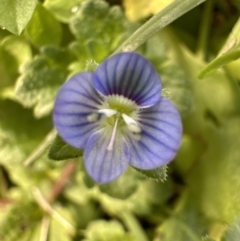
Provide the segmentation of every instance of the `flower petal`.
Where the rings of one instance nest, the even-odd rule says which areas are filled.
[[[139,54],[134,52],[126,52],[111,56],[100,65],[96,70],[93,77],[94,81],[94,86],[98,92],[105,96],[110,95],[121,95],[130,99],[134,101],[143,108],[152,106],[160,100],[161,84],[159,76],[153,66],[149,61]]]
[[[109,182],[115,179],[123,173],[126,169],[130,160],[130,156],[129,149],[127,145],[119,131],[117,131],[113,149],[109,151],[107,148],[111,137],[112,127],[107,127],[93,134],[89,139],[87,143],[86,148],[84,151],[84,160],[86,169],[90,176],[96,181],[100,183],[104,183]]]
[[[163,97],[157,104],[152,107],[147,109],[143,109],[140,113],[139,123],[142,130],[141,138],[139,141],[133,140],[129,134],[128,138],[131,155],[131,159],[130,163],[131,165],[140,169],[153,169],[161,166],[166,164],[172,160],[175,156],[179,147],[181,142],[182,132],[182,126],[180,117],[178,112],[171,102]]]
[[[87,140],[90,136],[93,133],[97,130],[98,124],[95,122],[90,122],[87,117],[98,110],[97,106],[101,104],[101,99],[98,94],[95,90],[92,85],[92,73],[85,72],[74,76],[69,79],[61,88],[57,95],[53,111],[53,118],[54,124],[60,136],[69,144],[77,148],[84,148]]]

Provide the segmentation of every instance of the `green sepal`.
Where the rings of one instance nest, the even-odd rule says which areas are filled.
[[[133,168],[137,171],[143,175],[144,177],[152,179],[158,181],[164,182],[166,180],[167,176],[167,165],[151,170],[142,170],[137,168]]]
[[[75,148],[69,145],[65,142],[63,140],[58,134],[50,147],[50,148],[48,152],[48,158],[52,160],[59,161],[64,160],[81,157],[83,154],[83,150]]]
[[[239,240],[240,234],[240,218],[238,218],[234,223],[230,224],[228,228],[226,230],[222,238],[221,237],[221,241],[235,241]]]

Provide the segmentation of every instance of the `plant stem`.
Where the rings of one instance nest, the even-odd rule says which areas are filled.
[[[122,213],[121,213],[120,217],[123,221],[127,227],[133,234],[135,236],[136,240],[141,241],[149,241],[147,236],[146,234],[140,225],[138,221],[135,217],[134,215],[129,212],[124,212]]]
[[[50,217],[49,215],[45,215],[42,220],[41,226],[41,230],[40,234],[39,241],[46,241],[48,240],[48,236],[50,223]]]
[[[39,188],[35,187],[32,189],[32,193],[35,199],[41,208],[53,218],[57,221],[67,230],[68,234],[72,236],[75,234],[75,230],[74,226],[59,213],[51,207],[51,206],[47,201],[43,195]]]
[[[44,139],[39,145],[26,159],[23,163],[23,164],[25,167],[29,165],[41,156],[46,150],[50,145],[50,144],[54,139],[56,135],[56,133],[55,128],[48,133]]]
[[[212,21],[212,12],[214,4],[214,0],[208,0],[205,5],[203,10],[201,24],[199,34],[199,39],[197,49],[197,53],[198,57],[202,60],[205,60],[207,49],[207,45],[209,37],[210,29]]]
[[[173,2],[153,17],[143,25],[124,42],[114,53],[114,54],[119,52],[126,51],[133,51],[150,38],[156,33],[169,24],[184,14],[200,4],[207,0],[176,0]]]
[[[72,176],[76,169],[78,163],[75,161],[70,161],[69,163],[68,161],[64,168],[62,172],[60,177],[59,177],[57,181],[52,188],[52,190],[48,198],[47,199],[49,203],[53,203],[57,198],[63,191],[66,185],[69,180],[70,177]]]

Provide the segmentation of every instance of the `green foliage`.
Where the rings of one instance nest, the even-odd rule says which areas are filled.
[[[62,31],[60,23],[45,9],[42,5],[38,4],[30,22],[29,23],[26,29],[27,34],[32,43],[38,47],[41,47],[47,45],[57,45],[57,46],[61,43]]]
[[[27,232],[27,236],[28,238],[31,234],[32,230],[37,226],[42,216],[42,212],[41,211],[38,207],[36,203],[32,202],[28,202],[24,203],[20,202],[17,206],[10,208],[4,219],[0,220],[0,224],[1,228],[0,233],[0,237],[2,241],[7,241],[24,240],[24,238],[23,238],[26,234]]]
[[[36,56],[32,61],[25,66],[22,75],[18,79],[15,88],[15,94],[18,101],[26,107],[30,107],[35,106],[34,111],[35,116],[39,118],[48,114],[49,114],[53,106],[53,102],[60,85],[64,83],[67,77],[68,73],[67,66],[70,62],[72,58],[71,54],[66,50],[55,47],[42,47],[40,55]]]
[[[113,220],[109,222],[102,220],[97,221],[93,222],[87,227],[86,232],[86,237],[85,241],[120,241],[124,240],[129,241],[135,241],[134,237],[130,234],[125,232],[123,226],[118,221],[114,220]]]
[[[0,63],[1,76],[0,89],[0,95],[5,93],[3,93],[4,88],[9,87],[13,85],[22,65],[31,60],[32,56],[32,52],[30,47],[25,38],[16,36],[11,36],[11,35],[6,37],[1,41],[0,48],[0,59],[2,60]]]
[[[115,49],[117,45],[124,36],[128,28],[128,25],[124,15],[119,7],[113,7],[109,8],[109,6],[105,1],[101,0],[91,0],[83,3],[82,6],[71,19],[70,23],[70,27],[73,33],[80,42],[84,42],[91,39],[91,40],[98,41],[100,45],[104,45],[101,49],[105,48],[105,50],[109,52],[114,49]],[[98,42],[92,42],[95,44]],[[119,24],[114,24],[117,22]]]
[[[238,20],[233,29],[226,42],[216,58],[210,63],[200,72],[199,77],[203,78],[210,73],[223,66],[231,62],[240,58],[240,20]]]
[[[7,29],[9,31],[15,34],[20,35],[22,31],[26,26],[31,18],[37,3],[37,0],[16,1],[14,0],[0,0],[0,25],[3,29]]]
[[[203,236],[205,235],[207,222],[202,215],[197,212],[196,208],[193,204],[189,203],[187,195],[185,193],[174,211],[169,218],[164,221],[158,228],[154,241],[169,241],[173,240],[186,241],[201,241]]]
[[[35,120],[30,110],[27,110],[15,102],[9,100],[5,100],[0,102],[0,114],[1,118],[0,127],[0,163],[7,165],[13,165],[13,163],[17,163],[22,161],[32,150],[47,133],[50,130],[51,124],[48,117],[41,120]]]
[[[69,1],[61,0],[46,0],[44,3],[44,5],[56,18],[57,19],[62,22],[67,23],[69,22],[71,18],[77,11],[80,6],[81,5],[79,4],[85,0],[67,0]]]
[[[64,140],[59,136],[57,136],[54,140],[54,142],[52,143],[48,153],[48,157],[52,160],[56,160],[56,161],[60,160],[64,160],[81,157],[83,153],[83,151],[75,148],[71,146],[64,142]]]
[[[125,173],[122,176],[110,183],[98,185],[101,192],[105,193],[111,197],[119,199],[125,199],[132,195],[137,190],[138,184],[138,175],[129,167]]]
[[[225,232],[222,239],[220,240],[223,241],[235,241],[239,239],[240,235],[240,220],[238,219],[236,220],[235,221],[235,222],[230,225]]]
[[[160,181],[164,182],[166,180],[167,176],[167,166],[162,166],[164,167],[157,168],[153,170],[143,170],[135,168],[135,170],[136,170],[144,176],[144,177],[152,179],[156,181]]]
[[[150,241],[239,241],[240,188],[239,135],[240,131],[239,44],[239,0],[208,2],[204,7],[200,6],[176,20],[173,25],[160,33],[156,32],[204,0],[177,0],[149,21],[145,19],[136,24],[130,23],[125,16],[126,11],[137,11],[134,5],[130,7],[112,6],[120,1],[88,0],[47,0],[43,1],[27,0],[0,0],[0,183],[0,241],[25,241],[54,240],[71,241],[81,240],[92,241]],[[93,71],[106,58],[115,52],[137,50],[151,61],[159,73],[163,84],[162,94],[173,102],[181,114],[184,128],[182,144],[174,161],[169,165],[153,170],[143,171],[129,167],[121,177],[108,184],[97,184],[89,177],[84,169],[83,151],[69,146],[58,136],[53,140],[55,133],[53,129],[51,113],[55,97],[62,84],[72,75],[84,71]],[[41,190],[42,196],[37,196],[31,191],[37,188]],[[67,162],[53,162],[48,159],[59,160],[75,159]],[[121,46],[122,41],[131,34],[130,38]],[[146,0],[141,1],[147,5],[152,3]],[[138,26],[138,32],[132,34]]]
[[[186,75],[179,65],[178,63],[174,63],[171,59],[169,48],[165,34],[157,34],[152,38],[143,46],[142,51],[153,63],[156,67],[159,72],[162,82],[163,88],[162,95],[171,100],[177,108],[181,115],[184,116],[190,113],[193,109],[193,101],[190,89],[190,84],[188,79]]]

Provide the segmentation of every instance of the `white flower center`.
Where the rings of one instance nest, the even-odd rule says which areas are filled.
[[[121,129],[125,131],[127,130],[135,139],[139,139],[141,136],[141,128],[138,123],[137,118],[138,120],[138,112],[139,108],[135,102],[125,97],[117,95],[112,95],[105,98],[105,100],[103,104],[97,112],[92,114],[87,117],[89,122],[99,122],[99,124],[103,126],[106,125],[110,125],[113,127],[111,137],[107,148],[110,152],[113,148],[115,139],[117,131],[117,129]]]

